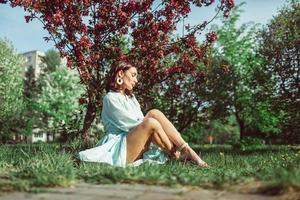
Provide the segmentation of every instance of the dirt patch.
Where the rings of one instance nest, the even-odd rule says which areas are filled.
[[[232,186],[227,186],[222,189],[205,188],[183,186],[177,187],[170,187],[155,185],[133,184],[103,184],[99,185],[84,183],[85,182],[79,183],[67,188],[39,188],[31,193],[21,192],[13,192],[0,195],[2,200],[9,200],[14,199],[25,200],[29,199],[34,200],[38,200],[42,199],[46,200],[67,199],[79,200],[94,199],[108,199],[112,200],[117,199],[132,199],[137,200],[158,199],[179,200],[177,199],[192,200],[197,200],[201,199],[210,200],[267,200],[300,200],[300,191],[293,189],[281,190],[281,192],[273,191],[265,186],[263,183],[255,181],[251,181]]]
[[[267,185],[264,183],[257,181],[248,181],[250,182],[245,182],[238,185],[232,186],[227,187],[227,190],[232,192],[246,194],[257,194],[272,197],[276,200],[300,200],[300,191],[299,189],[291,188],[284,188],[277,186]]]

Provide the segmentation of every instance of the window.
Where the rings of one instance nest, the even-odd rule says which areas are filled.
[[[39,138],[43,138],[43,134],[41,133],[34,133],[34,137]]]

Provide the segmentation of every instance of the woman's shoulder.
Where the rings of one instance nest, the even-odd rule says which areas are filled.
[[[104,101],[119,101],[117,102],[121,101],[121,102],[126,100],[127,98],[127,96],[125,96],[118,92],[113,91],[109,91],[103,98]]]
[[[111,98],[115,98],[113,99],[118,98],[122,99],[124,98],[135,99],[135,97],[133,93],[132,96],[124,95],[118,92],[113,91],[109,91],[104,97],[105,98],[109,98],[107,99]]]
[[[112,91],[108,91],[110,92],[107,92],[105,96],[104,95],[103,100],[115,99],[120,98],[120,95],[116,92]]]

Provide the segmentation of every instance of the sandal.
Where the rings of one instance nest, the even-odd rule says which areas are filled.
[[[183,152],[184,148],[185,149],[190,146],[187,144],[189,143],[183,143],[182,145],[177,148],[177,151],[180,153],[179,160],[183,161],[185,165],[187,162],[188,161],[192,160],[191,159],[190,156],[189,156],[187,151],[186,150]]]
[[[180,156],[180,160],[183,160],[184,164],[186,164],[188,160],[189,161],[190,161],[195,164],[201,167],[209,167],[209,166],[206,162],[202,160],[198,154],[196,155],[200,158],[196,160],[191,157],[193,157],[192,154],[196,154],[192,149],[192,153],[191,150],[188,148],[190,148],[188,144],[189,143],[185,143],[183,144],[177,148],[177,152],[178,150],[182,155]]]
[[[184,143],[180,146],[177,148],[177,151],[181,152],[183,149],[189,146],[188,143],[184,142],[186,143]]]

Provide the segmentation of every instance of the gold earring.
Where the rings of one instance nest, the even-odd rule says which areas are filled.
[[[118,85],[122,85],[123,83],[123,78],[122,80],[119,76],[117,79],[117,83]]]

